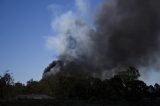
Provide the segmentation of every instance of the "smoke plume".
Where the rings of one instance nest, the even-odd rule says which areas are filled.
[[[56,28],[58,26],[59,35],[57,36],[61,38],[60,42],[63,48],[60,52],[59,60],[64,62],[63,68],[67,71],[72,69],[71,66],[79,67],[75,71],[82,71],[90,73],[93,75],[100,76],[110,77],[117,72],[116,68],[123,67],[134,66],[139,68],[144,67],[156,66],[153,64],[157,64],[158,58],[160,53],[159,50],[160,21],[160,0],[105,0],[98,8],[95,14],[94,19],[94,23],[90,26],[88,23],[81,19],[76,17],[71,17],[75,15],[71,11],[61,16],[57,22]],[[69,16],[71,18],[66,18]],[[66,21],[68,22],[66,25]]]

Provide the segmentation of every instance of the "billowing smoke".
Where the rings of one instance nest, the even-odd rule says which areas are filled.
[[[82,71],[89,73],[93,75],[100,76],[111,77],[116,72],[118,67],[125,67],[132,66],[140,68],[143,67],[148,67],[153,66],[157,63],[159,55],[159,46],[160,24],[160,0],[107,0],[98,7],[94,17],[94,22],[91,26],[80,18],[76,17],[73,12],[68,12],[60,17],[55,26],[58,27],[58,35],[53,39],[57,39],[58,36],[58,44],[63,45],[59,51],[60,54],[58,59],[64,62],[63,66],[63,70],[66,71],[72,70],[72,72],[77,71],[79,72]],[[79,68],[72,68],[73,66]],[[49,67],[50,70],[53,67]]]

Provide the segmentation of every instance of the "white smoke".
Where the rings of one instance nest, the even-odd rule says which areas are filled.
[[[55,35],[47,37],[46,40],[46,47],[50,50],[54,50],[59,53],[60,53],[64,52],[67,44],[66,39],[66,33],[67,31],[72,29],[72,28],[68,26],[73,26],[76,18],[75,17],[72,11],[69,11],[61,15],[54,18],[51,24],[53,30],[55,34]]]
[[[75,0],[75,3],[78,9],[82,14],[86,14],[89,8],[89,3],[87,3],[87,0]]]
[[[49,50],[55,50],[53,51],[61,55],[65,54],[67,56],[74,58],[76,58],[78,54],[83,54],[80,52],[84,52],[89,54],[90,50],[91,47],[88,47],[92,45],[90,38],[88,35],[88,34],[91,29],[89,25],[87,25],[85,21],[84,22],[81,16],[85,13],[88,11],[87,6],[88,8],[86,0],[76,0],[75,2],[75,6],[77,10],[79,10],[78,12],[68,11],[63,13],[59,15],[56,15],[59,13],[54,14],[54,17],[52,21],[51,26],[54,32],[54,35],[45,37],[46,39],[46,46],[48,49]],[[50,4],[49,9],[54,9],[55,12],[57,7],[59,12],[60,11],[57,5],[51,5]],[[82,15],[80,15],[81,13]]]

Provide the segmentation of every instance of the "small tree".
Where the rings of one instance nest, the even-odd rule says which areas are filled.
[[[118,75],[123,81],[129,81],[135,80],[139,79],[137,78],[141,76],[140,75],[139,70],[134,67],[129,66],[131,67],[127,68],[127,70],[125,71],[119,72]]]
[[[26,85],[27,89],[27,93],[35,93],[36,94],[40,92],[40,85],[38,81],[34,81],[33,79],[29,79],[31,80],[27,81],[27,87]]]
[[[18,82],[14,84],[14,94],[16,95],[25,94],[26,93],[25,90],[25,85],[19,82]]]
[[[10,71],[6,71],[3,76],[0,76],[0,98],[5,99],[9,99],[10,96],[11,98],[13,91],[12,93],[13,88],[12,90],[14,82],[13,77],[11,73],[8,72]]]

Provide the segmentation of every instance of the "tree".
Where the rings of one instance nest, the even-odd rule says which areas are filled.
[[[14,84],[14,95],[17,95],[26,94],[26,89],[25,85],[19,82],[18,82]]]
[[[10,71],[6,71],[3,75],[4,76],[0,76],[0,98],[3,99],[9,99],[13,94],[13,88],[12,90],[14,82],[13,77],[11,73],[8,72]]]
[[[117,75],[115,76],[108,81],[108,85],[109,84],[107,89],[109,90],[107,91],[109,95],[109,99],[114,100],[122,100],[124,98],[125,94],[125,87],[127,86],[124,86],[122,79]]]
[[[1,80],[3,80],[6,86],[7,85],[13,85],[14,84],[14,80],[12,75],[13,74],[9,73],[9,71],[6,71],[3,76],[2,78],[1,76]]]
[[[126,71],[122,71],[118,73],[118,76],[124,81],[128,81],[137,80],[140,76],[139,70],[134,67],[131,67],[131,66],[127,68]]]
[[[127,90],[126,88],[127,93],[126,91],[127,94],[126,99],[129,99],[140,100],[146,96],[147,90],[147,86],[143,81],[137,80],[134,80],[127,82],[126,86]]]
[[[37,81],[32,80],[34,79],[29,79],[31,80],[27,81],[27,86],[26,84],[27,89],[27,93],[35,93],[36,94],[40,92],[39,82]]]

